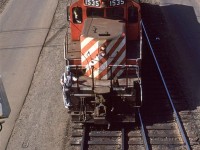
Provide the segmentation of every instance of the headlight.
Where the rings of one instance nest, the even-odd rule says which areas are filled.
[[[105,46],[101,46],[100,49],[100,54],[103,58],[106,54],[106,47]]]

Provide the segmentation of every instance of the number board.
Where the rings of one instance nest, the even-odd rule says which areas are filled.
[[[125,0],[110,0],[109,5],[111,6],[115,6],[124,5],[125,4]]]
[[[85,5],[90,6],[100,7],[100,0],[84,0],[85,4]]]

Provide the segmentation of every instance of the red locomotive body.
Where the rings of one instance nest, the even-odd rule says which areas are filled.
[[[74,1],[72,0],[67,7],[67,17],[69,22],[69,26],[67,29],[67,33],[65,38],[64,51],[67,66],[70,67],[73,73],[78,79],[73,85],[70,95],[72,104],[71,111],[72,121],[76,122],[80,122],[100,124],[106,124],[114,122],[135,122],[135,108],[140,107],[142,99],[142,90],[140,74],[141,62],[141,55],[142,51],[141,47],[142,43],[142,37],[140,21],[141,21],[140,6],[137,1],[131,0],[82,0]]]

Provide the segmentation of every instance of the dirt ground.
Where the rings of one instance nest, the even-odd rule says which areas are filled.
[[[69,121],[69,116],[63,104],[61,92],[61,87],[59,81],[61,75],[64,70],[65,63],[63,57],[63,41],[65,33],[66,24],[65,17],[66,19],[65,8],[65,0],[59,0],[58,8],[56,13],[48,36],[46,40],[45,46],[42,51],[34,75],[33,81],[30,89],[19,117],[17,121],[8,145],[7,149],[9,150],[26,148],[28,150],[39,149],[37,150],[48,149],[57,150],[61,149],[65,149],[65,142],[68,141],[68,137],[66,137],[68,131]]]
[[[5,8],[5,7],[9,0],[0,0],[0,15],[2,13]]]

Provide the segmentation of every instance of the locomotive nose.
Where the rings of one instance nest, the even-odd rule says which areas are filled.
[[[86,74],[85,75],[89,77],[93,77],[97,79],[108,79],[112,77],[120,76],[123,72],[123,71],[118,69],[117,65],[125,65],[126,49],[126,44],[125,27],[124,23],[118,20],[111,20],[103,18],[88,18],[85,22],[85,23],[81,37],[80,36],[81,42],[81,62],[83,66],[85,66],[86,70]],[[109,68],[111,65],[116,67],[112,67],[112,76],[109,70]]]

